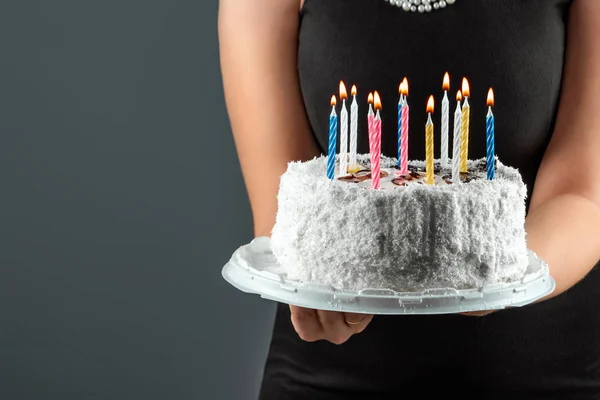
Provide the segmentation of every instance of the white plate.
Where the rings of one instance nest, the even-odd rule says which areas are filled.
[[[549,274],[548,266],[531,251],[529,255],[530,263],[526,276],[520,282],[491,284],[477,289],[462,290],[450,289],[441,289],[405,293],[379,289],[347,290],[338,290],[333,287],[295,281],[286,279],[286,274],[277,263],[271,251],[269,238],[261,237],[236,250],[222,271],[224,279],[243,292],[258,294],[265,299],[312,309],[373,314],[446,314],[517,307],[529,304],[553,292],[556,284]]]

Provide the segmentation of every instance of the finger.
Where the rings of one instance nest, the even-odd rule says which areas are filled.
[[[316,311],[324,332],[325,338],[332,343],[339,345],[347,341],[349,337],[353,334],[353,332],[344,321],[344,313],[320,310]]]
[[[316,310],[293,306],[290,305],[291,321],[295,330],[301,339],[308,342],[313,342],[324,338],[324,332],[318,317]]]
[[[490,314],[494,312],[496,310],[485,310],[487,311],[469,312],[465,313],[461,313],[461,315],[468,316],[478,317],[482,317]]]
[[[345,313],[345,322],[353,333],[359,333],[363,331],[369,324],[373,318],[374,315],[364,314]]]
[[[367,315],[366,314],[350,313],[344,313],[344,317],[346,324],[350,327],[352,327],[359,324],[365,319]]]

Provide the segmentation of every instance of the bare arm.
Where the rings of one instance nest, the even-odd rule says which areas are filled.
[[[221,62],[226,102],[239,158],[251,204],[254,220],[254,232],[256,236],[269,236],[274,223],[277,206],[276,198],[280,176],[286,169],[288,162],[294,160],[308,160],[320,154],[311,132],[305,112],[298,80],[297,65],[297,47],[299,24],[299,0],[220,0],[219,15],[219,33]]]
[[[529,247],[549,263],[552,275],[558,283],[554,296],[567,290],[583,278],[593,267],[600,258],[600,124],[600,17],[600,0],[575,0],[572,6],[568,30],[567,54],[562,97],[555,132],[545,155],[537,177],[526,225]]]
[[[279,179],[291,160],[308,160],[320,154],[311,132],[303,106],[297,71],[297,49],[300,0],[220,0],[219,19],[219,30],[222,70],[226,101],[239,157],[254,216],[254,231],[256,236],[269,236],[275,220]],[[371,320],[372,316],[348,314],[290,306],[292,323],[301,338],[308,341],[323,340],[341,344],[351,336],[364,330]]]

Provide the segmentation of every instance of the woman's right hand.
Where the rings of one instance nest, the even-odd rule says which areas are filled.
[[[310,127],[302,97],[297,66],[299,22],[299,0],[219,0],[219,45],[225,97],[238,154],[252,209],[255,236],[269,236],[276,219],[278,190],[281,176],[286,170],[289,162],[309,160],[321,154]],[[364,330],[373,316],[320,311],[291,307],[293,324],[300,337],[307,341],[327,340],[337,344],[344,343],[351,336]]]
[[[291,319],[293,325],[300,338],[305,341],[310,342],[321,340],[326,340],[336,345],[340,345],[346,342],[352,335],[360,333],[368,326],[374,315],[338,312],[309,309],[290,305]]]

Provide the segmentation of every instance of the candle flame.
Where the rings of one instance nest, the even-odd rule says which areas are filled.
[[[331,99],[331,106],[334,107],[335,107],[337,103],[336,97],[334,94]]]
[[[373,104],[374,102],[374,98],[373,93],[369,93],[368,96],[368,102],[369,104]]]
[[[463,93],[459,90],[457,93],[457,94],[456,98],[457,102],[461,102],[463,97],[462,94]]]
[[[427,105],[427,113],[433,113],[434,111],[434,97],[435,96],[431,95],[428,100]]]
[[[468,80],[465,78],[463,78],[462,85],[462,93],[464,97],[470,97],[470,86]]]
[[[444,91],[448,91],[450,88],[450,77],[448,72],[446,72],[444,76],[443,83],[443,89]]]
[[[351,89],[351,92],[352,96],[356,96],[357,94],[357,89],[356,85],[353,85]]]
[[[339,91],[340,93],[340,99],[343,100],[347,99],[347,92],[346,87],[343,81],[340,81]]]
[[[382,106],[380,96],[378,92],[376,90],[374,93],[374,106],[375,110],[381,110],[382,108]]]
[[[488,93],[487,102],[488,107],[493,107],[495,103],[495,99],[493,90],[494,89],[490,88]]]
[[[401,95],[408,96],[409,92],[409,86],[407,78],[405,77],[402,82],[400,86]]]

